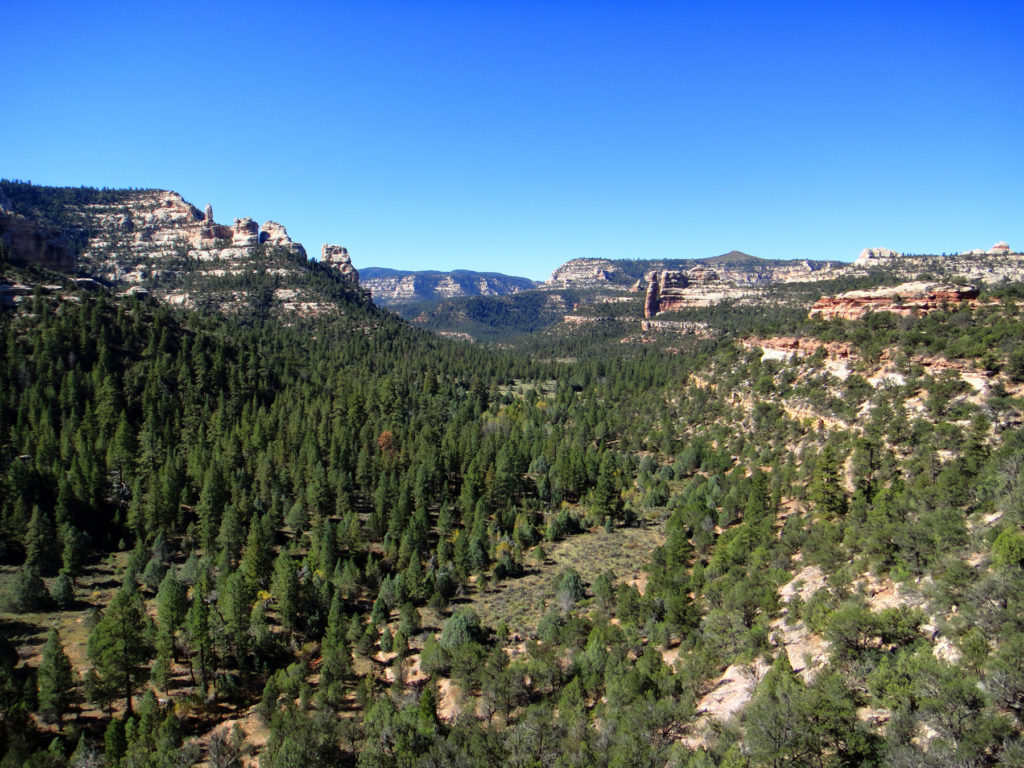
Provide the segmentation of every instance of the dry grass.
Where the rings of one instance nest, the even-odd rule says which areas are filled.
[[[526,575],[477,591],[470,596],[467,602],[479,615],[484,623],[494,627],[504,622],[512,632],[529,633],[536,629],[537,623],[553,602],[556,581],[563,569],[571,567],[589,584],[602,572],[610,569],[621,583],[639,580],[641,569],[650,558],[651,551],[665,541],[663,523],[640,528],[622,528],[606,534],[603,530],[589,531],[555,543],[543,543],[548,558],[541,567],[533,563],[531,553],[526,558],[531,564]]]
[[[38,666],[47,635],[51,627],[57,626],[66,652],[77,671],[83,672],[92,666],[85,655],[90,628],[88,620],[91,609],[108,605],[119,585],[115,573],[123,569],[128,553],[118,553],[113,560],[94,563],[76,580],[75,596],[77,601],[72,609],[22,613],[0,613],[0,631],[17,649],[22,662],[31,666]],[[0,572],[0,590],[13,578],[18,569],[14,567],[4,567]],[[43,578],[47,588],[52,586],[54,578]]]

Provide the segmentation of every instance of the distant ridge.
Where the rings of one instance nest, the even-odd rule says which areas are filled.
[[[470,270],[455,270],[448,272],[433,270],[411,271],[377,267],[370,267],[361,270],[361,285],[370,290],[375,304],[384,305],[436,300],[469,296],[503,296],[537,288],[540,283],[526,278],[491,272],[478,272]]]

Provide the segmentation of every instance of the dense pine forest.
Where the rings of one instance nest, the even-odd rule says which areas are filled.
[[[39,290],[0,314],[0,747],[5,766],[437,766],[986,766],[1024,763],[1024,551],[1022,291],[1010,284],[984,294],[982,304],[952,306],[918,319],[880,313],[858,321],[810,321],[793,292],[780,289],[771,308],[728,304],[679,314],[713,331],[660,343],[623,344],[617,324],[545,331],[500,349],[440,339],[339,290],[340,316],[282,318],[260,311],[228,315],[170,307],[149,297]],[[810,354],[774,358],[764,351],[779,333],[812,341]],[[5,281],[44,281],[42,273],[5,267]],[[731,684],[742,694],[731,710],[716,695]],[[524,328],[530,297],[517,299],[514,322]]]

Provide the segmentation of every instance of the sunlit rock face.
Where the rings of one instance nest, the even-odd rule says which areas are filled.
[[[979,291],[974,285],[944,285],[925,282],[912,282],[899,285],[868,290],[857,290],[819,299],[810,309],[809,317],[826,320],[837,319],[857,320],[872,312],[888,312],[904,316],[919,316],[964,301],[972,301],[978,299]]]
[[[611,261],[604,259],[573,259],[563,264],[553,272],[546,285],[553,287],[586,287],[603,286],[609,284],[619,272],[619,268]]]
[[[708,306],[724,299],[742,295],[743,291],[730,282],[723,280],[718,271],[704,266],[698,266],[685,271],[673,270],[664,270],[659,273],[653,272],[647,276],[648,287],[645,303],[644,313],[646,318],[651,318],[660,313],[688,307]]]
[[[292,240],[283,224],[268,220],[261,226],[251,217],[236,218],[230,226],[215,222],[212,204],[201,210],[175,192],[164,190],[52,190],[54,210],[60,210],[60,228],[33,212],[31,200],[47,196],[47,188],[35,188],[30,193],[16,184],[0,189],[0,238],[15,263],[33,264],[85,276],[120,293],[147,294],[161,301],[189,307],[202,307],[230,313],[251,310],[254,301],[273,313],[328,315],[342,311],[335,296],[327,297],[319,286],[307,279],[312,268],[303,245]],[[363,303],[370,298],[359,287],[357,273],[346,250],[335,251],[336,267],[352,288],[352,298]],[[275,283],[268,303],[266,286]],[[250,274],[255,279],[237,280]],[[94,287],[91,282],[78,287]]]
[[[350,256],[347,248],[338,245],[326,244],[322,244],[321,255],[321,262],[329,265],[336,269],[342,275],[354,283],[358,284],[359,280],[359,276],[357,270],[352,266]]]

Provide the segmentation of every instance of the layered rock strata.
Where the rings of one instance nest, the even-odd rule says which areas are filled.
[[[620,270],[612,261],[605,259],[574,259],[565,263],[555,270],[545,285],[551,287],[572,287],[605,286],[614,281],[620,274]]]
[[[974,285],[946,285],[923,282],[911,282],[894,286],[868,290],[856,290],[830,297],[822,297],[811,307],[808,317],[826,320],[837,319],[857,320],[872,312],[889,312],[903,316],[918,316],[966,301],[975,302],[980,292]]]
[[[686,271],[664,270],[659,273],[653,272],[647,276],[648,286],[645,302],[644,317],[650,319],[661,313],[688,307],[708,306],[727,298],[734,298],[744,293],[733,285],[721,279],[717,271],[703,266],[698,266]]]

